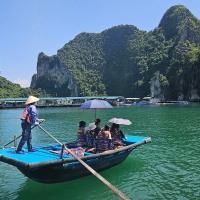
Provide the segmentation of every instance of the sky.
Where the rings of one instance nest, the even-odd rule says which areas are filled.
[[[11,82],[20,84],[22,88],[30,86],[32,76],[37,72],[37,58],[39,53],[42,52],[49,56],[55,55],[59,49],[82,32],[95,33],[99,33],[114,26],[122,25],[133,25],[140,29],[148,32],[156,28],[165,13],[171,6],[178,5],[183,5],[189,9],[194,16],[200,19],[200,0],[114,0],[0,0],[0,76],[4,77]]]

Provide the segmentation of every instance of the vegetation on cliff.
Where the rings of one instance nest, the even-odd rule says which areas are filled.
[[[143,97],[150,94],[150,87],[149,83],[158,70],[162,75],[164,87],[166,99],[177,100],[180,95],[184,95],[184,99],[189,99],[194,88],[200,97],[200,82],[199,78],[200,73],[199,69],[200,63],[199,50],[200,38],[200,21],[185,7],[181,5],[177,5],[168,9],[161,20],[157,28],[149,32],[143,31],[132,25],[121,25],[113,27],[97,34],[93,33],[81,33],[68,43],[58,50],[56,57],[59,61],[71,74],[79,87],[80,96],[103,95],[121,95],[127,97]],[[55,94],[62,88],[54,88],[55,83],[47,77],[46,83],[40,79],[37,80],[36,88],[48,89],[48,93]],[[42,53],[38,58],[38,69],[42,63],[46,55]],[[54,67],[53,56],[50,68]],[[71,92],[68,89],[68,94]]]
[[[46,90],[43,90],[40,88],[36,90],[31,89],[27,87],[28,88],[21,88],[19,84],[15,84],[9,81],[5,78],[1,76],[0,77],[0,98],[26,98],[30,95],[32,95],[38,97],[46,97],[51,96],[44,91]]]

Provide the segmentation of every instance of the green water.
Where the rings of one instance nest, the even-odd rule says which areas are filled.
[[[126,135],[148,136],[152,138],[152,143],[148,144],[142,145],[132,152],[128,158],[121,164],[101,173],[100,174],[131,199],[149,199],[179,199],[183,200],[200,199],[200,122],[200,104],[192,104],[188,105],[178,105],[144,106],[116,107],[112,109],[97,110],[97,117],[102,119],[102,125],[108,124],[108,120],[114,117],[129,119],[133,123],[129,126],[122,125],[121,128]],[[29,179],[22,174],[14,167],[4,163],[0,163],[0,199],[36,200],[72,199],[91,200],[110,200],[121,199],[93,175],[80,179],[69,182],[48,185],[35,182]],[[76,139],[76,131],[80,120],[86,121],[87,125],[94,120],[95,113],[94,110],[80,110],[77,108],[66,108],[38,108],[38,117],[47,119],[41,126],[55,137],[61,142],[64,142]],[[23,109],[5,109],[0,111],[0,146],[4,145],[13,139],[14,134],[21,135],[20,119]],[[33,129],[33,145],[39,145],[55,142],[37,127]]]

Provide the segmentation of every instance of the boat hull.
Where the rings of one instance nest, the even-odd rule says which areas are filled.
[[[18,168],[24,175],[33,180],[42,183],[57,183],[69,181],[91,175],[91,173],[86,166],[86,164],[91,167],[94,171],[100,172],[106,170],[123,162],[134,149],[143,144],[150,143],[151,139],[150,137],[130,136],[126,135],[127,139],[125,142],[126,144],[125,146],[101,153],[92,154],[92,153],[84,152],[84,156],[81,156],[78,160],[71,155],[67,154],[58,154],[57,150],[62,150],[61,146],[57,144],[38,146],[35,147],[36,151],[34,152],[28,152],[28,149],[25,149],[25,154],[17,154],[15,150],[11,147],[5,148],[0,148],[0,161],[14,166]],[[70,147],[74,145],[75,141],[71,142],[65,143],[65,145]],[[81,165],[80,159],[86,163]]]
[[[18,167],[18,168],[24,175],[33,180],[41,183],[45,183],[49,184],[52,183],[56,183],[70,181],[76,179],[77,179],[90,175],[92,175],[90,171],[84,167],[81,163],[77,162],[73,162],[73,163],[60,164],[52,165],[45,166],[35,170],[28,171],[23,168]],[[128,150],[115,154],[104,157],[97,158],[86,161],[86,163],[96,171],[99,172],[106,170],[110,168],[119,164],[125,160],[132,151],[133,149],[129,150]]]

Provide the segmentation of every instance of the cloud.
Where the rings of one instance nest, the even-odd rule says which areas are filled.
[[[29,81],[24,79],[19,78],[13,82],[16,83],[20,85],[21,87],[25,88],[26,87],[30,87],[30,85]]]

